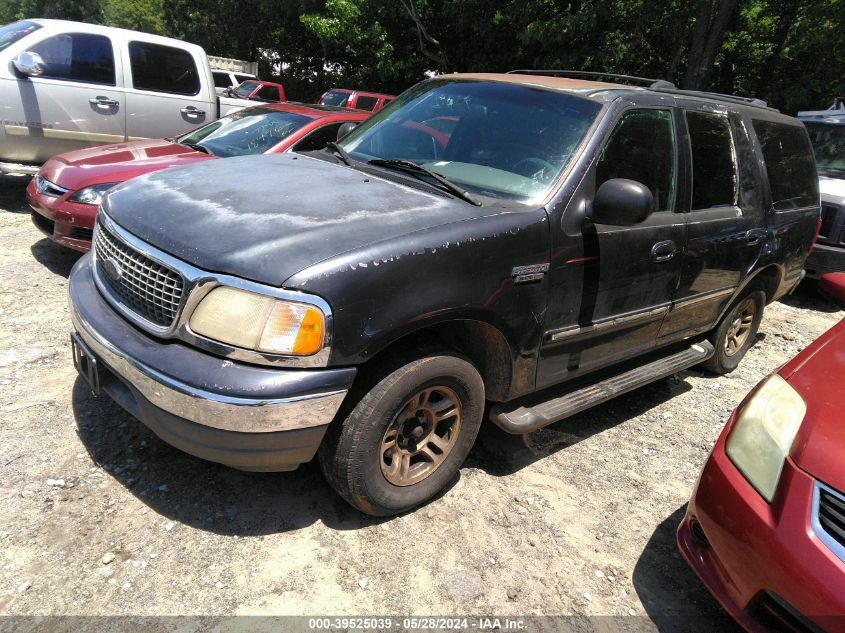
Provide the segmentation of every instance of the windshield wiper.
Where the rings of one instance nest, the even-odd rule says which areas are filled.
[[[467,202],[476,206],[481,206],[481,202],[476,200],[466,191],[440,174],[426,168],[410,160],[394,159],[372,159],[367,162],[374,165],[398,169],[410,173],[418,175],[423,174],[433,179],[455,196]]]
[[[331,141],[326,144],[326,149],[327,149],[333,152],[348,166],[352,165],[351,159],[347,152],[335,142]]]
[[[207,148],[197,143],[192,143],[181,141],[180,144],[184,146],[188,147],[196,151],[199,151],[213,156],[214,154]]]

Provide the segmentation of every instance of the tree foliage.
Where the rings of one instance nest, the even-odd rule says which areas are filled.
[[[334,84],[396,93],[434,72],[499,71],[515,68],[562,68],[622,73],[667,79],[685,87],[759,96],[785,111],[825,107],[845,92],[845,0],[668,0],[658,3],[645,0],[21,0],[0,0],[0,22],[27,17],[51,17],[94,22],[163,34],[198,43],[210,53],[259,62],[262,75],[282,79],[290,96],[307,101]]]

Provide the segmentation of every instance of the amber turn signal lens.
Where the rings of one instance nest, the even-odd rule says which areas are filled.
[[[325,333],[325,317],[320,309],[312,305],[278,300],[269,296],[220,285],[211,291],[198,305],[190,319],[190,326],[193,332],[202,336],[239,347],[273,353],[306,356],[322,350]]]

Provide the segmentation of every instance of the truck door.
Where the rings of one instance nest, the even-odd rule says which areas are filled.
[[[37,76],[19,78],[10,103],[3,103],[3,114],[5,131],[13,150],[8,158],[23,162],[42,163],[55,154],[93,145],[123,141],[125,137],[125,100],[116,52],[112,41],[107,35],[67,32],[52,35],[26,48],[40,56],[44,64],[44,72]]]
[[[739,115],[725,112],[685,109],[681,120],[686,125],[691,177],[691,194],[690,211],[687,215],[687,248],[683,257],[680,283],[673,307],[666,319],[660,333],[660,338],[666,340],[679,338],[710,329],[758,259],[767,235],[764,209],[759,186],[755,184],[761,182],[747,128]]]
[[[593,167],[586,175],[573,199],[591,200],[600,185],[611,178],[625,178],[638,181],[650,189],[654,198],[653,213],[643,222],[633,226],[614,226],[588,223],[567,228],[567,216],[574,211],[572,202],[566,210],[552,257],[550,309],[540,355],[537,386],[543,387],[649,350],[655,346],[660,325],[671,304],[679,273],[679,256],[685,244],[684,214],[676,213],[679,163],[677,137],[672,109],[636,107],[623,112],[601,147]]]
[[[217,118],[211,107],[216,97],[202,67],[187,49],[130,39],[125,52],[129,60],[126,94],[128,112],[127,131],[129,139],[169,137],[186,132]]]

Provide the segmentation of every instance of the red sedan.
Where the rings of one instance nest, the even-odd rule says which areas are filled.
[[[845,631],[845,425],[842,420],[845,407],[845,320],[841,321],[773,375],[760,382],[733,413],[707,461],[677,534],[681,553],[725,609],[749,631]]]
[[[318,150],[336,139],[340,126],[347,122],[361,122],[370,114],[337,107],[289,103],[268,104],[240,110],[180,137],[169,139],[152,139],[94,147],[58,155],[46,162],[27,187],[27,199],[32,209],[32,219],[35,225],[51,239],[72,249],[86,251],[90,249],[94,222],[98,206],[106,190],[130,178],[171,167],[189,164],[198,161],[252,154]]]

